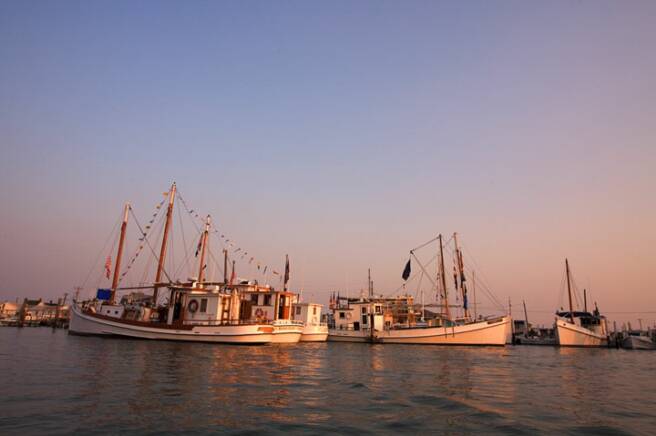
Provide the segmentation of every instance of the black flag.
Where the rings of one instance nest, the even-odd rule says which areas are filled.
[[[402,275],[403,280],[407,281],[410,276],[411,272],[411,259],[409,259],[404,268]]]
[[[285,289],[290,277],[290,268],[288,255],[286,255],[286,260],[284,276],[284,283]]]

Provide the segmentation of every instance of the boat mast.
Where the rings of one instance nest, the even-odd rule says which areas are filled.
[[[570,271],[567,257],[566,260],[566,269],[567,283],[569,300],[570,316],[571,323],[574,324],[573,306],[572,301],[572,296],[570,280]]]
[[[583,290],[584,302],[584,312],[587,312],[587,294],[586,289]]]
[[[475,270],[472,270],[472,274],[473,292],[473,298],[474,314],[474,318],[477,319],[478,318],[477,313],[476,289]]]
[[[465,281],[463,260],[462,257],[462,253],[458,245],[457,237],[457,233],[455,231],[453,235],[455,248],[456,262],[458,267],[458,271],[460,278],[460,283],[461,293],[463,301],[463,315],[465,319],[469,317],[466,300],[467,298],[467,293]]]
[[[116,291],[119,283],[120,265],[123,251],[129,212],[130,208],[130,204],[126,203],[124,207],[124,212],[123,221],[121,226],[119,244],[115,262],[114,272],[111,291],[110,298],[110,303],[114,305],[115,301]]]
[[[205,256],[207,248],[209,244],[209,240],[208,238],[209,234],[209,230],[211,222],[211,218],[208,214],[206,218],[205,229],[202,238],[202,243],[200,260],[198,278],[198,284],[201,285],[203,281],[204,276],[205,264]]]
[[[159,285],[164,267],[165,256],[166,258],[168,236],[171,227],[174,201],[176,190],[176,185],[174,181],[169,191],[169,200],[163,236],[155,279],[153,295],[153,303],[156,307],[157,305]]]
[[[226,249],[223,250],[224,254],[224,282],[224,286],[227,286],[228,280],[228,276],[227,278],[228,273],[228,269],[227,271],[228,265],[228,250]]]
[[[368,295],[370,299],[373,297],[373,290],[371,276],[371,271],[369,267],[368,272]]]
[[[448,296],[445,276],[445,272],[443,252],[443,243],[442,236],[440,233],[438,237],[439,241],[440,268],[440,273],[442,285],[443,293],[443,300],[442,302],[443,314],[445,314],[446,318],[450,320],[451,318],[449,307]]]
[[[523,299],[523,305],[525,317],[525,336],[528,336],[529,332],[529,328],[527,312],[525,301]]]

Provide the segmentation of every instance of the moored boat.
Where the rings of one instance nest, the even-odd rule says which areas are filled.
[[[176,188],[174,183],[168,193],[169,202],[163,234],[157,270],[153,284],[119,288],[119,282],[125,273],[119,273],[125,241],[126,229],[131,206],[126,204],[123,215],[111,288],[98,290],[95,300],[84,302],[76,301],[71,314],[69,333],[84,335],[115,336],[144,339],[241,344],[264,344],[280,342],[298,342],[302,334],[303,324],[291,318],[291,308],[296,296],[287,290],[289,275],[289,262],[287,258],[283,292],[277,291],[269,285],[261,286],[255,281],[237,280],[235,273],[235,260],[232,261],[232,275],[228,281],[228,250],[224,249],[223,282],[207,281],[205,277],[208,265],[211,219],[207,216],[195,254],[198,259],[198,276],[184,283],[171,281],[164,267]],[[135,302],[126,296],[117,302],[117,291],[153,289],[153,295]],[[168,289],[168,297],[163,304],[158,305],[158,295],[162,289]],[[141,249],[148,242],[147,235],[140,226],[142,236],[139,240]],[[105,264],[107,279],[110,275],[111,258]],[[168,282],[162,282],[163,275],[167,277]],[[155,221],[155,213],[150,223]],[[129,265],[136,259],[135,255]]]
[[[328,335],[328,327],[327,323],[321,322],[322,312],[321,314],[323,305],[314,303],[295,303],[293,306],[293,319],[303,323],[302,334],[300,340],[302,342],[326,342]]]
[[[593,313],[587,312],[587,297],[584,290],[584,311],[575,311],[572,296],[572,292],[571,275],[568,261],[566,258],[566,275],[569,304],[569,311],[560,311],[556,313],[555,328],[558,345],[568,347],[604,347],[609,345],[609,337],[606,318],[601,315],[596,306]]]
[[[411,274],[411,259],[419,265],[422,278],[426,278],[433,286],[438,301],[433,306],[439,307],[440,313],[429,312],[425,308],[422,290],[421,294],[421,305],[416,304],[413,297],[409,295],[390,297],[375,296],[373,292],[373,283],[369,277],[369,294],[358,298],[331,297],[332,316],[328,339],[332,341],[353,342],[369,342],[397,344],[471,345],[494,346],[504,346],[511,327],[511,317],[506,315],[484,317],[470,312],[468,301],[468,292],[462,253],[455,233],[452,238],[454,245],[454,284],[455,292],[459,295],[462,305],[449,304],[449,293],[445,276],[443,243],[440,235],[417,248],[410,251],[411,258],[406,265],[402,275],[403,280],[407,282]],[[439,242],[437,257],[437,274],[434,280],[416,256],[415,251],[437,241]],[[457,317],[452,308],[461,308],[462,312]]]
[[[625,349],[638,350],[656,350],[656,343],[652,339],[646,332],[638,331],[628,331],[624,336],[621,343],[621,347]]]

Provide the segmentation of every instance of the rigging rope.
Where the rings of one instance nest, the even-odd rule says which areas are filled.
[[[105,241],[101,250],[98,254],[96,258],[88,272],[82,284],[82,288],[85,288],[88,281],[95,268],[98,266],[98,262],[105,252],[107,245],[117,231],[119,226],[122,221],[122,217],[119,217],[109,235]]]

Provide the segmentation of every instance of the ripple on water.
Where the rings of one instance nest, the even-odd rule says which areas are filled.
[[[102,433],[221,432],[247,434],[258,432],[319,434],[438,433],[534,434],[538,433],[651,434],[656,420],[656,385],[652,370],[656,353],[633,353],[614,350],[562,350],[548,347],[454,348],[423,346],[363,346],[359,344],[319,344],[291,347],[246,347],[123,340],[68,336],[61,330],[0,328],[0,368],[6,381],[0,403],[0,433]]]

